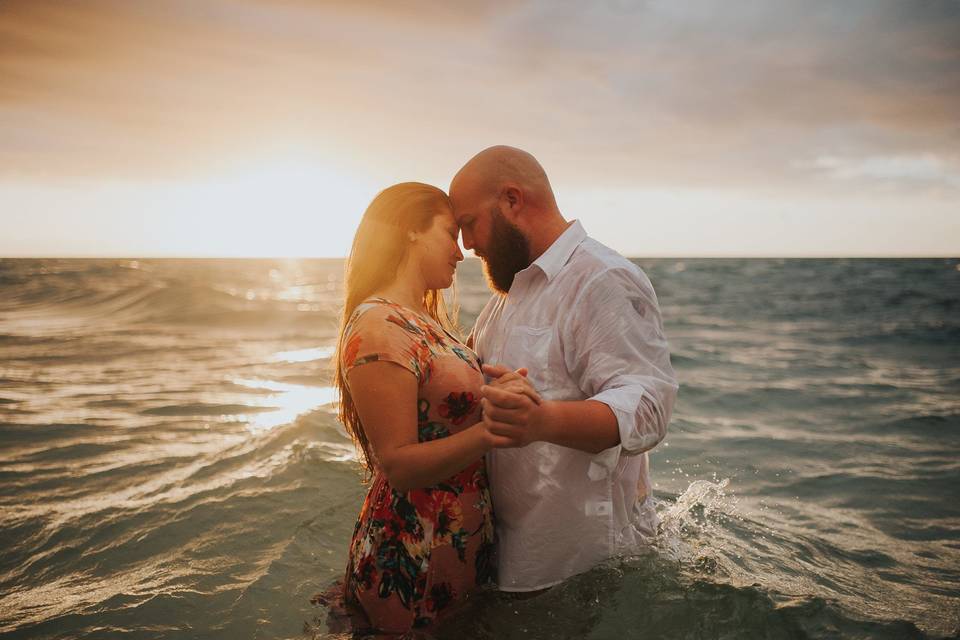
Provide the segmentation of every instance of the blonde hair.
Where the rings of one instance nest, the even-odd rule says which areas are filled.
[[[338,416],[357,448],[368,480],[373,474],[372,452],[347,384],[346,375],[341,358],[347,326],[356,308],[376,291],[391,284],[408,254],[409,244],[408,233],[428,231],[435,217],[451,209],[449,197],[440,188],[417,182],[404,182],[389,187],[377,194],[364,213],[359,224],[345,268],[344,294],[345,298],[338,334],[334,383],[340,397]],[[455,335],[460,335],[452,316],[457,317],[455,285],[450,313],[441,290],[432,289],[425,292],[423,302],[428,314],[443,327]]]

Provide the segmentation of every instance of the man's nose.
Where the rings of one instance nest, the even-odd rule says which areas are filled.
[[[472,236],[468,231],[463,230],[461,231],[463,248],[469,250],[473,248],[473,241]]]

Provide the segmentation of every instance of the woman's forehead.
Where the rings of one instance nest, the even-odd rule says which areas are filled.
[[[459,227],[458,222],[451,208],[447,207],[443,207],[443,209],[435,218],[436,223],[439,224],[450,227]]]

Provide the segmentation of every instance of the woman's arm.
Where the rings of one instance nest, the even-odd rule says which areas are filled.
[[[377,361],[358,366],[350,370],[348,377],[351,394],[377,464],[393,488],[399,491],[432,486],[454,475],[477,460],[493,447],[518,446],[512,439],[493,434],[482,421],[462,431],[447,437],[423,443],[418,442],[417,406],[418,390],[417,378],[411,371],[388,361]]]

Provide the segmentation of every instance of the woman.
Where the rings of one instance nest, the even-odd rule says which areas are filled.
[[[361,607],[371,625],[381,632],[398,633],[424,627],[493,576],[494,522],[483,455],[492,447],[511,444],[488,430],[480,418],[480,388],[483,382],[478,356],[453,336],[455,332],[440,291],[452,285],[456,266],[463,258],[457,241],[459,230],[444,191],[425,184],[411,182],[394,185],[377,195],[366,211],[357,230],[346,271],[345,302],[339,337],[335,383],[341,395],[339,417],[357,446],[371,481],[350,545],[344,588],[345,602]]]

